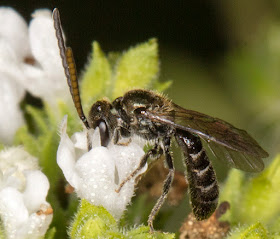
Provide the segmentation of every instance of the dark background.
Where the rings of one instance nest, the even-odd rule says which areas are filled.
[[[193,108],[202,111],[206,109],[206,113],[223,117],[227,117],[227,113],[219,113],[216,103],[208,105],[209,97],[201,88],[209,88],[208,85],[215,84],[219,87],[218,92],[213,92],[223,97],[211,100],[216,102],[224,100],[229,101],[231,105],[235,105],[224,91],[228,90],[224,83],[227,79],[216,72],[217,65],[224,61],[224,57],[229,53],[240,47],[249,46],[256,37],[259,27],[271,17],[279,19],[279,0],[217,1],[204,1],[200,0],[178,1],[100,1],[89,0],[82,1],[70,0],[66,1],[28,0],[11,0],[7,1],[1,1],[1,5],[11,6],[17,10],[28,22],[31,18],[31,14],[38,8],[45,8],[52,9],[56,6],[60,11],[62,24],[67,40],[67,44],[73,48],[79,73],[83,69],[91,50],[91,44],[93,40],[98,41],[105,52],[123,50],[131,46],[154,37],[158,38],[161,63],[161,80],[173,80],[175,86],[168,91],[169,96],[180,103],[184,99],[190,103],[182,106]],[[202,79],[201,72],[207,76],[202,80],[207,83],[205,87],[197,83],[195,78]],[[191,89],[195,85],[199,85],[198,89]],[[228,105],[223,108],[232,107]],[[194,97],[198,99],[190,100]],[[188,71],[184,72],[185,67]],[[197,91],[195,95],[192,94]]]
[[[223,1],[204,1],[200,0],[184,1],[100,1],[81,1],[69,0],[67,1],[13,0],[2,1],[1,5],[11,6],[17,10],[26,20],[30,20],[32,12],[39,8],[45,8],[52,9],[56,7],[60,10],[63,27],[67,36],[68,44],[71,45],[75,53],[78,68],[82,67],[91,48],[91,41],[96,40],[102,43],[104,51],[117,50],[121,50],[126,47],[146,40],[152,37],[158,37],[161,49],[165,47],[172,49],[176,49],[189,56],[197,58],[205,63],[210,64],[222,56],[229,50],[239,44],[246,44],[246,38],[240,39],[239,33],[235,31],[239,22],[243,21],[241,28],[245,28],[248,34],[254,32],[259,23],[262,22],[262,18],[271,13],[275,7],[274,1],[246,1],[247,3],[240,1],[227,1],[233,3],[223,3]]]
[[[26,0],[10,0],[8,1],[1,1],[1,5],[11,6],[17,10],[28,22],[31,18],[31,14],[38,8],[45,8],[52,9],[56,6],[60,11],[62,24],[67,40],[67,45],[71,46],[75,55],[77,68],[81,73],[91,51],[91,43],[95,40],[99,42],[104,52],[125,50],[129,47],[154,37],[158,38],[161,64],[161,80],[173,80],[173,85],[167,93],[176,102],[187,108],[191,108],[215,116],[222,118],[233,123],[237,122],[242,127],[243,119],[231,119],[235,112],[243,103],[237,98],[235,100],[227,83],[228,79],[221,73],[220,68],[228,54],[240,48],[249,46],[258,36],[259,28],[273,18],[279,20],[280,5],[278,0],[216,1],[191,0],[187,1],[102,1],[87,0],[83,1],[70,0],[66,1]]]
[[[52,9],[56,7],[60,10],[63,27],[67,36],[68,44],[71,45],[76,55],[78,68],[82,67],[91,48],[91,41],[96,40],[103,44],[102,45],[105,51],[114,50],[120,50],[127,46],[144,41],[152,37],[157,37],[162,45],[177,49],[207,62],[212,59],[215,59],[224,53],[230,46],[228,35],[226,31],[227,26],[225,20],[222,15],[220,5],[211,1],[174,1],[170,2],[164,1],[76,1],[32,1],[13,0],[9,1],[3,1],[3,4],[15,8],[26,20],[30,20],[30,15],[35,9],[42,8]]]

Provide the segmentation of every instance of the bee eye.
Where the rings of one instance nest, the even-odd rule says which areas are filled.
[[[102,107],[100,105],[97,107],[97,111],[100,112],[102,111]]]

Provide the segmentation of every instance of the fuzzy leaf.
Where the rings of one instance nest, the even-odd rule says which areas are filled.
[[[272,237],[268,237],[268,233],[264,226],[260,223],[256,223],[248,227],[242,228],[240,230],[240,228],[232,232],[231,234],[227,239],[265,239],[271,238]]]
[[[230,224],[244,223],[248,224],[256,222],[256,217],[261,223],[268,224],[275,220],[275,216],[279,215],[280,211],[279,199],[280,195],[279,187],[280,181],[280,156],[277,156],[269,167],[260,174],[252,178],[245,180],[245,175],[243,172],[235,170],[231,170],[230,174],[221,194],[221,200],[225,200],[229,201],[231,208],[227,214],[222,218],[228,220],[232,223]]]
[[[95,206],[91,204],[84,199],[83,199],[80,204],[79,208],[74,221],[71,227],[72,227],[70,233],[71,238],[97,238],[97,237],[105,234],[106,230],[112,229],[116,229],[117,225],[115,219],[108,213],[106,209],[100,206]]]
[[[83,199],[81,203],[77,214],[72,225],[71,232],[71,238],[114,238],[123,239],[128,238],[144,239],[149,238],[168,239],[175,238],[174,234],[165,233],[157,232],[151,234],[148,226],[142,226],[135,228],[130,231],[125,232],[123,229],[119,230],[116,222],[114,218],[109,214],[107,210],[100,206],[95,206]]]
[[[159,72],[158,51],[158,47],[156,39],[152,39],[147,42],[140,44],[137,46],[132,48],[125,52],[119,60],[116,70],[114,73],[115,79],[115,85],[113,93],[113,98],[119,97],[125,92],[130,89],[135,88],[147,88],[151,87],[153,82],[157,77]]]
[[[94,102],[98,97],[102,97],[106,95],[111,87],[111,67],[109,62],[104,54],[101,49],[99,44],[97,42],[93,42],[93,53],[90,61],[87,66],[81,82],[81,94],[83,105],[85,112],[88,112],[89,108]]]
[[[223,187],[220,197],[220,202],[224,201],[228,201],[230,204],[230,208],[222,218],[222,220],[228,221],[232,224],[237,224],[239,221],[239,217],[240,211],[241,209],[240,204],[242,193],[241,194],[242,186],[244,183],[244,175],[240,170],[232,169],[229,174],[225,184]]]
[[[83,127],[83,124],[79,117],[73,104],[73,107],[69,107],[68,105],[61,101],[59,103],[58,101],[58,106],[60,114],[59,116],[60,122],[66,114],[68,116],[67,125],[67,132],[69,135],[73,135],[75,132],[82,131]]]
[[[175,238],[175,234],[167,233],[158,232],[156,231],[152,234],[150,233],[149,228],[150,227],[145,226],[141,226],[135,229],[129,232],[127,237],[126,238],[144,239],[148,238],[155,239],[173,239]]]
[[[256,218],[260,221],[264,223],[269,223],[270,221],[274,221],[275,216],[279,215],[280,211],[280,206],[279,202],[280,194],[279,188],[280,182],[280,154],[273,161],[269,167],[262,173],[258,176],[249,181],[245,188],[245,192],[242,202],[241,206],[245,209],[243,212],[242,218],[246,219],[247,223],[255,222]]]

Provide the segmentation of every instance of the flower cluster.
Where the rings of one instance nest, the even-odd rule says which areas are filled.
[[[33,95],[41,98],[53,107],[58,97],[64,100],[69,100],[68,88],[64,79],[64,73],[60,58],[51,15],[51,11],[47,10],[37,10],[32,16],[33,18],[28,26],[24,19],[13,9],[5,7],[0,7],[0,79],[1,83],[0,92],[0,142],[11,144],[16,130],[24,123],[23,114],[19,108],[19,104],[27,91]]]
[[[0,216],[3,223],[6,238],[39,238],[45,234],[52,220],[52,209],[46,199],[49,188],[49,182],[47,178],[39,169],[38,164],[38,160],[30,155],[21,148],[17,147],[18,148],[10,148],[0,152]]]

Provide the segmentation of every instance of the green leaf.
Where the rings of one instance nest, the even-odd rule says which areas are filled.
[[[14,140],[15,145],[24,145],[25,150],[27,150],[30,154],[34,156],[39,157],[40,153],[40,145],[38,141],[35,136],[29,133],[27,126],[24,126],[17,130]]]
[[[65,115],[67,115],[67,132],[69,135],[73,135],[76,132],[82,131],[83,127],[82,126],[83,124],[78,115],[74,106],[70,108],[68,105],[61,101],[59,101],[58,104],[59,111],[60,113],[60,117],[58,117],[62,120]],[[57,123],[57,120],[56,121]]]
[[[151,88],[156,90],[160,92],[164,92],[165,91],[172,85],[172,81],[171,80],[169,81],[162,82],[156,81]]]
[[[256,223],[248,227],[240,228],[232,232],[230,236],[227,237],[227,239],[268,239],[268,233],[264,226],[260,223]]]
[[[93,52],[92,57],[89,62],[83,75],[81,83],[81,95],[83,106],[86,112],[88,112],[89,108],[94,102],[99,97],[103,97],[110,92],[108,92],[111,88],[112,84],[111,83],[112,76],[111,67],[109,62],[97,42],[93,42]]]
[[[29,105],[27,105],[26,108],[26,112],[31,116],[33,121],[34,121],[35,128],[41,133],[44,133],[48,131],[48,128],[45,121],[46,117],[45,112],[41,110],[36,108]]]
[[[150,232],[150,231],[149,227],[145,226],[141,226],[137,228],[133,230],[132,230],[127,234],[127,238],[142,239],[150,238],[153,239],[173,239],[175,238],[175,234],[171,233],[164,233],[155,231],[152,235]]]
[[[275,220],[273,219],[280,214],[280,203],[279,205],[280,192],[279,188],[280,182],[280,155],[278,155],[273,161],[269,167],[262,173],[248,182],[245,188],[245,192],[242,202],[241,206],[245,209],[243,212],[242,218],[246,219],[246,222],[255,222],[256,218],[260,221],[264,223],[268,223]]]
[[[245,177],[244,179],[244,174],[240,170],[232,169],[229,173],[228,177],[225,184],[222,189],[222,191],[220,197],[220,202],[224,201],[228,201],[230,204],[230,208],[222,218],[222,220],[228,221],[232,224],[236,224],[239,223],[240,217],[240,210],[242,210],[240,205],[242,194],[242,186],[244,185]]]
[[[112,239],[126,239],[127,237],[122,234],[124,233],[113,231],[108,231],[103,235],[101,236],[103,237],[99,237],[97,238]]]
[[[55,238],[56,228],[52,227],[52,228],[48,230],[44,238],[47,239],[54,239]]]
[[[175,238],[174,234],[155,232],[151,234],[148,226],[141,226],[133,229],[129,231],[125,231],[124,229],[119,229],[115,220],[108,212],[106,209],[101,206],[95,206],[83,199],[79,207],[77,215],[76,215],[70,232],[71,234],[70,238],[117,238],[115,239],[134,238],[138,239],[145,238],[149,238],[168,239]]]
[[[39,158],[40,164],[43,168],[43,172],[47,175],[50,181],[51,186],[55,187],[60,176],[61,177],[62,176],[61,171],[56,162],[56,156],[58,145],[59,137],[56,129],[52,129],[47,133],[43,136],[40,137],[39,141],[41,142],[40,146],[41,150]]]
[[[106,209],[101,206],[95,206],[91,204],[84,199],[82,199],[77,213],[71,227],[70,233],[70,237],[74,239],[75,238],[96,238],[100,236],[105,234],[107,230],[111,230],[113,229],[117,230],[117,224],[114,218],[110,215]]]
[[[229,211],[223,216],[221,220],[228,220],[231,224],[232,228],[237,225],[239,226],[233,230],[232,235],[228,238],[232,239],[239,238],[280,238],[280,206],[279,202],[280,194],[279,188],[280,182],[280,155],[278,155],[273,161],[270,166],[266,168],[263,172],[251,178],[245,178],[245,174],[243,172],[236,170],[231,170],[227,180],[222,190],[221,196],[221,200],[226,200],[230,202],[231,207]],[[251,226],[238,228],[241,225],[247,225],[252,224]]]
[[[152,39],[147,42],[140,44],[137,46],[130,49],[122,55],[118,62],[116,69],[114,73],[115,81],[115,85],[112,97],[115,98],[120,96],[124,94],[128,90],[134,88],[148,88],[152,86],[152,84],[157,78],[159,72],[158,51],[158,47],[156,39]]]

